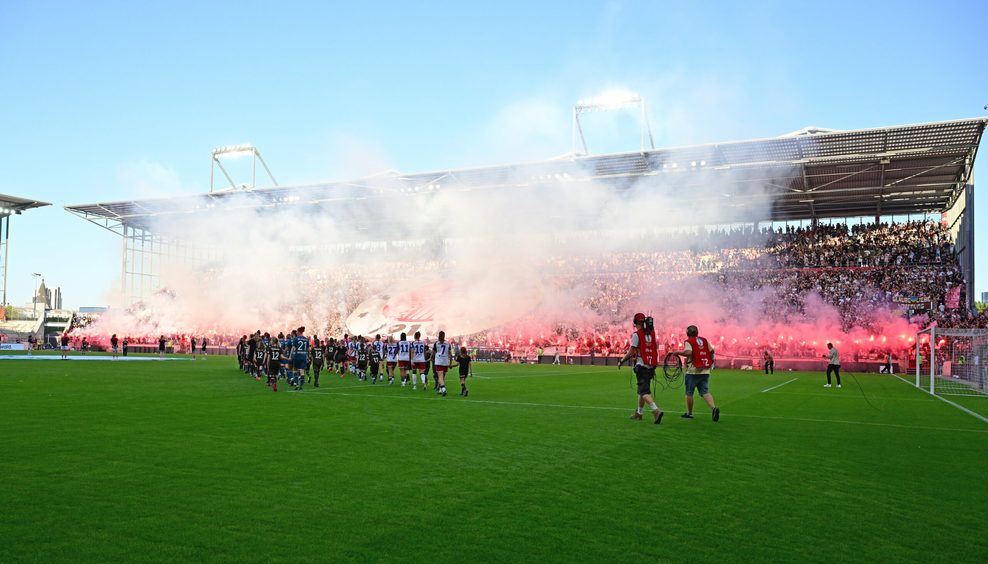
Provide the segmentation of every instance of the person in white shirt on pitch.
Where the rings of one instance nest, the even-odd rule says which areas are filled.
[[[438,385],[438,393],[445,397],[447,393],[445,385],[445,376],[449,369],[452,359],[452,353],[450,344],[445,341],[445,331],[440,331],[438,335],[438,341],[432,346],[433,367]]]
[[[840,362],[839,353],[832,343],[827,342],[827,346],[829,350],[828,354],[821,356],[828,359],[828,365],[826,373],[827,383],[823,386],[827,388],[831,387],[831,373],[833,372],[836,377],[836,387],[841,389],[840,368]]]

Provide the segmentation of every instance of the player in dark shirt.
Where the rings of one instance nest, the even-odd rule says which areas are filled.
[[[251,375],[255,377],[255,379],[260,380],[263,374],[272,375],[266,371],[265,361],[268,345],[266,345],[258,338],[254,351],[253,361],[251,365]],[[277,372],[273,375],[277,378]]]
[[[326,350],[326,346],[316,337],[314,346],[311,349],[311,364],[314,375],[314,385],[317,389],[319,386],[319,377],[323,366]]]
[[[236,347],[236,353],[239,367],[242,371],[244,368],[244,358],[246,347],[246,336],[242,336],[238,343]]]
[[[282,350],[280,344],[276,339],[272,339],[266,347],[263,356],[262,365],[266,367],[267,379],[267,384],[275,392],[277,392],[277,385],[278,375],[280,371],[281,364]]]
[[[118,358],[118,347],[119,341],[117,335],[113,334],[110,340],[111,343],[112,359],[115,360]]]
[[[346,368],[346,355],[347,355],[345,343],[346,342],[342,339],[336,341],[334,356],[337,371],[341,377],[344,376]]]
[[[256,350],[259,343],[259,335],[255,333],[251,335],[246,344],[247,349],[247,353],[245,357],[245,372],[253,376],[255,372],[255,366],[254,368]]]
[[[310,345],[307,359],[306,368],[306,383],[312,383],[312,373],[313,351],[314,347],[319,346],[320,342],[317,335],[313,335]]]
[[[359,380],[363,381],[367,379],[368,354],[367,345],[363,336],[357,336],[355,340],[355,349],[357,361],[356,365],[357,375]]]
[[[162,334],[159,338],[158,347],[159,358],[163,358],[164,352],[165,354],[166,340]]]
[[[378,340],[372,343],[368,343],[366,347],[367,351],[368,363],[372,384],[376,384],[380,370],[381,356],[381,348],[376,344],[381,342]]]
[[[196,358],[196,346],[197,342],[195,337],[191,337],[190,344],[190,353],[192,357],[193,360],[197,359]]]
[[[456,358],[457,363],[459,367],[459,378],[461,386],[461,396],[466,397],[468,396],[468,391],[465,382],[468,375],[472,377],[473,373],[471,363],[472,359],[468,353],[466,347],[461,347],[459,353]]]

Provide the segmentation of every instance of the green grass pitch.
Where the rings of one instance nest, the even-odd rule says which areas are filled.
[[[0,361],[0,561],[337,561],[520,562],[739,561],[985,562],[988,558],[984,516],[988,503],[988,425],[888,375],[846,375],[843,389],[823,389],[821,373],[716,371],[710,387],[724,414],[716,424],[700,400],[695,420],[682,420],[682,388],[662,391],[656,399],[667,414],[661,425],[629,420],[635,400],[629,368],[476,364],[468,399],[460,398],[454,378],[450,396],[323,375],[321,389],[275,393],[238,371],[232,357],[210,357],[207,361],[157,362]]]

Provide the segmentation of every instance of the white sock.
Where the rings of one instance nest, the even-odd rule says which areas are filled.
[[[642,414],[642,407],[639,406],[636,410],[636,413],[640,415]]]
[[[657,405],[654,402],[650,404],[650,407],[652,411],[658,411],[659,409]]]

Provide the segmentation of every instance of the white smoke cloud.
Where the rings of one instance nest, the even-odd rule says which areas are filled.
[[[299,199],[260,207],[250,193],[226,196],[212,208],[158,217],[152,229],[167,238],[193,242],[196,258],[161,262],[161,284],[170,291],[147,299],[141,312],[111,313],[97,330],[102,333],[210,333],[243,334],[258,329],[274,333],[303,325],[322,336],[354,332],[395,333],[420,327],[429,334],[443,327],[455,336],[491,329],[526,335],[562,335],[560,327],[603,330],[626,323],[628,312],[639,309],[655,313],[659,322],[674,327],[696,324],[750,334],[756,326],[762,334],[797,335],[841,332],[835,309],[813,300],[813,315],[796,327],[776,327],[766,321],[757,306],[766,298],[763,291],[737,296],[743,315],[725,319],[717,286],[692,277],[686,285],[665,274],[630,276],[643,288],[623,289],[621,280],[586,275],[612,267],[651,271],[649,251],[665,248],[669,227],[734,222],[722,194],[736,191],[742,177],[706,169],[702,152],[693,161],[678,163],[619,186],[593,179],[577,165],[565,173],[519,167],[514,176],[494,187],[446,177],[416,186],[386,174],[360,180],[343,198],[311,204],[311,192],[297,191]],[[542,146],[569,129],[566,113],[532,100],[511,106],[502,113],[503,143],[518,135],[518,147]],[[761,219],[771,215],[764,185],[744,181],[748,217]],[[367,146],[353,146],[354,171],[386,168]],[[153,186],[178,181],[163,167],[146,167]],[[614,307],[594,306],[606,284],[618,298]],[[624,256],[615,267],[615,254],[641,252],[637,265]]]

